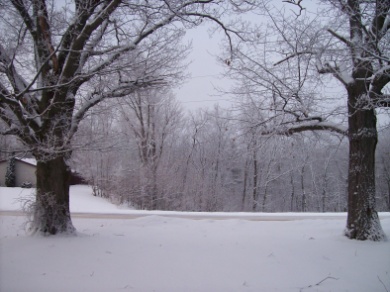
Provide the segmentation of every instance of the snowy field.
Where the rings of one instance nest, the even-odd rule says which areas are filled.
[[[327,216],[312,214],[306,218],[291,214],[274,214],[270,215],[233,213],[231,219],[225,219],[227,214],[206,214],[208,219],[202,219],[204,214],[195,214],[195,218],[177,218],[184,213],[171,212],[149,212],[123,209],[111,204],[104,199],[93,197],[89,188],[85,186],[76,186],[71,188],[71,209],[73,213],[73,223],[79,232],[78,236],[43,237],[26,235],[24,229],[25,217],[7,212],[0,212],[0,291],[8,292],[39,291],[162,291],[166,292],[183,291],[213,292],[217,291],[342,291],[361,292],[390,291],[390,242],[373,243],[348,240],[342,234],[345,223],[345,214]],[[20,209],[21,197],[27,198],[32,190],[0,188],[0,211],[15,211]],[[381,213],[381,223],[390,239],[390,213]],[[118,215],[102,218],[102,214],[137,214],[142,216],[132,219],[118,219]],[[77,213],[93,213],[101,215],[82,215]],[[279,221],[283,218],[290,221]]]

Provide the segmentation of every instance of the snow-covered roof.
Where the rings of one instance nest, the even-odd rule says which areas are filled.
[[[37,166],[37,160],[34,158],[25,158],[15,157],[16,160],[29,164],[35,166]],[[77,173],[77,171],[73,169],[71,169],[72,174],[73,173]],[[9,160],[2,160],[4,161],[0,161],[1,162],[6,162]]]
[[[15,157],[16,160],[22,162],[26,163],[30,165],[36,166],[37,164],[37,162],[35,158],[23,158]],[[0,163],[8,163],[9,160],[7,159],[3,159],[5,160],[0,160]]]
[[[37,164],[37,162],[35,158],[22,158],[16,157],[17,160],[30,164],[36,166]]]

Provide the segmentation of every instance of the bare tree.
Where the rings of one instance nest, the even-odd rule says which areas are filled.
[[[332,36],[332,42],[348,55],[339,57],[330,62],[325,54],[318,54],[319,63],[318,71],[323,74],[332,74],[345,88],[347,92],[348,114],[348,135],[350,146],[349,150],[348,205],[348,216],[346,234],[349,238],[362,240],[369,239],[377,241],[385,238],[375,207],[375,153],[378,136],[376,125],[376,108],[390,106],[390,98],[385,89],[386,85],[390,82],[389,33],[389,21],[390,1],[346,1],[331,2],[337,8],[341,15],[348,24],[349,31],[338,29],[328,29],[328,33]]]
[[[122,128],[128,129],[130,140],[136,140],[139,165],[139,169],[140,193],[137,200],[132,199],[134,203],[144,209],[161,209],[163,206],[164,196],[158,181],[159,175],[159,169],[164,155],[166,151],[167,141],[174,132],[174,128],[177,127],[181,117],[181,113],[178,105],[169,91],[144,90],[136,92],[132,97],[121,100],[121,104]]]
[[[171,61],[180,46],[178,42],[183,34],[183,27],[192,27],[206,20],[214,20],[227,34],[232,32],[217,19],[227,13],[232,4],[237,11],[245,1],[156,1],[124,1],[77,0],[70,4],[66,1],[61,8],[56,1],[32,0],[12,0],[1,5],[1,29],[7,33],[1,35],[0,56],[0,117],[7,127],[1,134],[18,136],[29,149],[37,160],[37,193],[32,230],[50,234],[75,231],[69,214],[69,182],[70,170],[67,162],[72,152],[72,141],[80,122],[89,110],[104,100],[127,96],[140,89],[169,83],[179,78],[178,71],[174,64],[164,63],[165,56]],[[149,60],[151,70],[138,70],[138,63]],[[156,62],[167,65],[156,71]]]
[[[92,187],[93,191],[93,195],[107,198],[112,190],[114,185],[121,159],[120,154],[122,139],[121,134],[117,126],[117,117],[118,112],[115,108],[112,101],[106,101],[92,108],[80,124],[78,131],[75,136],[72,143],[73,153],[72,151],[71,165],[73,169],[82,174],[84,178]]]
[[[260,106],[263,111],[268,110],[270,129],[263,131],[263,134],[275,133],[285,135],[290,135],[298,132],[323,130],[332,131],[349,137],[348,205],[348,217],[345,235],[352,239],[380,241],[385,238],[375,207],[375,150],[378,137],[376,127],[376,108],[390,106],[390,100],[385,87],[390,82],[389,60],[389,20],[390,2],[386,0],[382,1],[331,1],[321,1],[327,6],[319,20],[296,15],[289,17],[281,12],[265,7],[271,24],[268,28],[268,33],[257,30],[250,45],[245,50],[237,49],[235,53],[236,59],[229,64],[232,74],[241,79],[243,85],[236,90],[237,94],[246,94],[252,97],[262,95]],[[317,89],[323,88],[319,75],[329,74],[344,86],[346,93],[348,121],[348,131],[343,129],[338,102],[341,98],[331,98]],[[335,103],[335,107],[330,108],[326,101]],[[328,122],[331,115],[335,123]],[[286,1],[293,4],[297,1]]]

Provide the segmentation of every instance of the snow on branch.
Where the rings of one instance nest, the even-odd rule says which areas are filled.
[[[383,94],[379,95],[375,95],[375,96],[370,98],[370,100],[364,105],[368,108],[390,108],[390,95],[388,94]]]
[[[10,127],[15,127],[15,118],[23,125],[27,125],[27,121],[26,117],[28,113],[24,109],[21,102],[12,97],[10,93],[2,83],[0,83],[0,118]]]
[[[13,63],[13,61],[8,55],[4,47],[0,43],[0,62],[3,66],[6,75],[13,89],[16,93],[22,92],[27,86],[27,82],[23,79],[23,77],[19,75]]]
[[[28,11],[25,6],[22,0],[11,0],[12,3],[15,8],[16,8],[23,19],[24,22],[28,30],[30,31],[31,35],[35,36],[36,34],[36,27],[34,22],[30,16]]]
[[[19,128],[15,126],[10,125],[12,126],[9,128],[4,130],[0,130],[0,135],[6,136],[7,135],[18,135],[19,133]]]
[[[327,29],[328,32],[333,36],[341,41],[345,44],[351,49],[355,48],[354,47],[354,44],[349,40],[342,36],[330,29]]]
[[[344,129],[337,125],[329,122],[320,122],[316,123],[302,123],[295,125],[294,125],[287,127],[283,127],[272,129],[273,130],[264,131],[260,134],[265,135],[275,134],[278,135],[290,136],[296,133],[299,133],[309,131],[327,131],[334,132],[341,135],[346,136],[348,132]]]
[[[123,55],[131,51],[135,50],[140,43],[150,35],[160,28],[164,27],[171,22],[175,18],[174,14],[168,16],[164,19],[157,23],[147,29],[141,31],[134,41],[122,46],[114,46],[104,51],[92,51],[93,46],[96,46],[99,41],[102,37],[102,31],[90,44],[86,44],[89,49],[85,54],[81,56],[80,66],[84,65],[88,56],[107,55],[108,53],[112,53],[111,56],[99,64],[90,69],[86,74],[86,75],[91,77],[95,74],[106,68],[112,64],[117,60]],[[107,30],[105,26],[108,22],[103,23],[103,31]],[[90,78],[88,78],[84,81],[86,81]]]
[[[25,125],[28,121],[34,121],[29,125],[37,129],[37,119],[31,118],[31,116],[37,117],[36,100],[35,96],[31,94],[28,90],[32,87],[33,81],[29,84],[17,71],[13,63],[13,61],[8,55],[4,47],[0,43],[0,63],[4,68],[4,72],[7,77],[10,86],[8,86],[13,88],[14,93],[10,92],[8,88],[1,83],[0,84],[0,101],[8,105],[11,110],[20,122]],[[1,117],[4,121],[5,119],[3,113]],[[9,123],[6,121],[7,125]]]
[[[122,2],[119,0],[115,0],[110,3],[102,8],[102,9],[92,21],[86,25],[84,27],[75,41],[75,46],[77,47],[82,44],[86,44],[85,43],[96,29],[108,18],[108,16],[112,14],[119,5]]]
[[[345,86],[349,86],[348,85],[353,83],[355,81],[354,80],[351,75],[347,70],[344,70],[336,64],[331,64],[328,62],[323,65],[317,66],[317,70],[319,74],[331,74],[339,81]]]
[[[136,47],[137,46],[133,43],[131,43],[125,46],[119,47],[120,49],[116,52],[109,58],[108,59],[92,68],[91,69],[86,75],[91,77],[95,74],[99,72],[113,63],[122,55],[125,53],[135,49]]]
[[[370,32],[376,39],[378,41],[384,36],[389,29],[390,27],[390,19],[389,17],[390,5],[389,1],[378,1],[375,11],[375,15],[373,18],[370,28]]]
[[[79,63],[82,51],[84,47],[88,40],[96,29],[100,27],[106,20],[115,10],[119,5],[121,1],[115,0],[104,6],[94,19],[90,22],[86,24],[86,20],[80,25],[84,25],[76,38],[75,38],[72,43],[71,39],[72,38],[71,33],[74,32],[73,29],[69,31],[69,36],[67,33],[64,37],[66,36],[66,42],[63,44],[73,43],[67,51],[70,53],[65,57],[65,56],[62,57],[66,60],[63,66],[62,74],[61,79],[65,81],[70,78],[75,72],[80,71],[76,63]]]

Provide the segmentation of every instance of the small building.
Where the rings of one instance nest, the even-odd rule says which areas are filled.
[[[35,188],[36,184],[36,167],[37,163],[34,158],[15,158],[15,187],[27,186],[29,185]],[[0,186],[5,186],[5,182],[8,163],[8,160],[2,160],[0,163]],[[70,183],[71,185],[80,184],[86,184],[83,178],[76,172],[72,171],[71,179]]]

